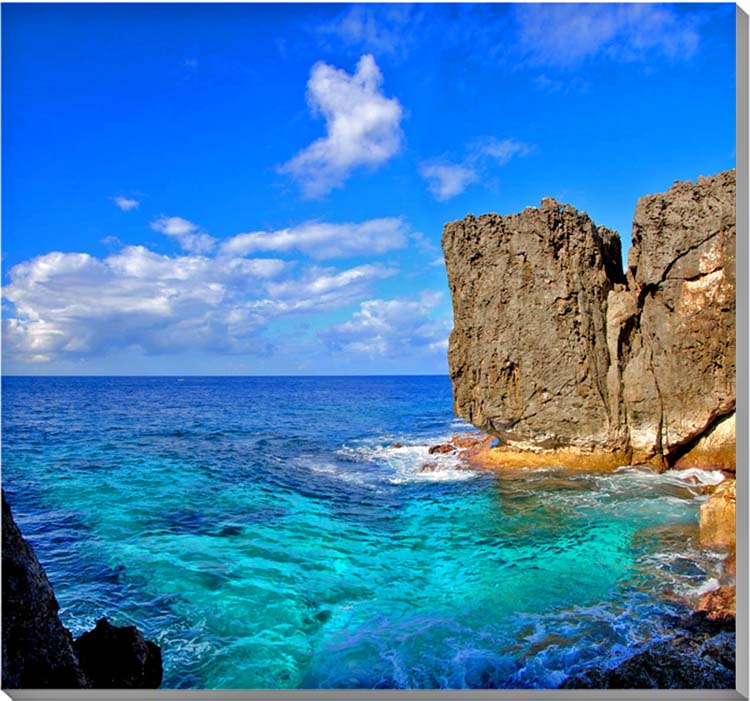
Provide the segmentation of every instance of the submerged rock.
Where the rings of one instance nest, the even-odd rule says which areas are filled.
[[[449,345],[449,362],[456,414],[500,440],[505,462],[513,463],[515,455],[529,466],[557,464],[611,467],[649,462],[657,466],[716,467],[727,470],[734,467],[735,353],[735,171],[728,171],[699,181],[676,183],[668,192],[641,198],[637,204],[627,274],[622,273],[619,236],[568,205],[549,199],[514,216],[472,215],[444,226],[443,245],[454,311],[454,326]]]
[[[140,689],[159,688],[163,674],[161,651],[158,645],[144,639],[140,632],[133,626],[117,627],[110,624],[106,618],[101,618],[97,623],[95,628],[76,639],[74,645],[80,664],[86,675],[91,681],[93,688],[121,689]]]
[[[58,616],[59,606],[49,581],[30,544],[24,539],[13,518],[3,491],[2,496],[2,684],[4,689],[91,688],[156,688],[161,684],[162,666],[160,647],[145,640],[135,627],[116,628],[102,618],[94,630],[84,634],[74,642],[71,633],[62,624]]]
[[[420,466],[420,472],[434,472],[440,469],[438,464],[433,462],[425,463]]]

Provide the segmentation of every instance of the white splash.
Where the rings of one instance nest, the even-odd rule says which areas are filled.
[[[385,479],[392,484],[399,484],[418,481],[430,482],[462,481],[474,478],[477,473],[467,469],[459,469],[461,461],[457,453],[429,454],[429,447],[442,441],[438,440],[429,444],[404,444],[400,447],[379,445],[345,446],[337,452],[351,460],[387,467],[388,473]]]

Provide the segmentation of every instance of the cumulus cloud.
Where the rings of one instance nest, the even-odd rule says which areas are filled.
[[[123,211],[129,211],[138,208],[141,203],[137,200],[132,198],[128,198],[123,196],[117,196],[112,198],[111,198],[117,207]]]
[[[204,232],[195,224],[181,217],[175,216],[162,216],[151,223],[151,229],[176,239],[183,250],[192,253],[208,253],[213,249],[216,243],[216,239]]]
[[[419,170],[420,174],[427,182],[428,188],[438,201],[445,201],[463,192],[468,185],[478,180],[478,174],[475,169],[465,164],[453,163],[434,163],[423,163]]]
[[[666,4],[645,3],[627,4],[530,4],[516,5],[515,14],[518,29],[519,43],[527,58],[537,63],[569,68],[578,66],[587,59],[598,56],[624,61],[646,60],[657,54],[675,60],[686,58],[694,53],[700,41],[695,16]]]
[[[374,299],[362,302],[358,311],[354,313],[350,320],[333,326],[321,332],[321,336],[332,350],[361,354],[370,357],[388,357],[444,354],[447,348],[448,338],[452,325],[451,317],[437,313],[443,295],[436,291],[426,291],[416,298]]]
[[[315,141],[282,166],[279,171],[290,175],[299,181],[306,196],[312,198],[321,197],[342,184],[357,167],[375,168],[393,157],[400,149],[402,137],[400,123],[404,112],[397,98],[386,98],[381,90],[383,78],[372,54],[361,56],[353,75],[320,61],[313,66],[307,88],[307,99],[313,114],[321,114],[326,122],[326,136]]]
[[[4,319],[4,352],[19,360],[43,362],[59,358],[77,358],[104,354],[114,349],[137,348],[147,353],[177,353],[188,350],[206,350],[225,353],[253,353],[264,347],[258,336],[268,323],[283,316],[334,309],[350,304],[370,293],[370,283],[392,274],[393,270],[371,264],[344,270],[315,267],[303,270],[295,277],[295,264],[271,258],[209,257],[198,255],[163,256],[142,246],[130,246],[102,259],[83,253],[48,253],[12,267],[9,272],[10,283],[3,288],[3,298],[15,308],[13,317]]]
[[[368,254],[381,254],[394,249],[403,248],[407,243],[409,228],[401,218],[381,218],[358,223],[342,223],[308,222],[298,226],[272,231],[263,231],[239,234],[225,241],[220,248],[223,253],[243,256],[260,251],[273,251],[280,252],[299,251],[316,260],[322,260]]]

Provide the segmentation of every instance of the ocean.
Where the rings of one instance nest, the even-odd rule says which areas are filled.
[[[2,482],[19,527],[33,545],[54,587],[63,623],[77,636],[105,615],[116,625],[134,625],[163,648],[166,688],[555,688],[569,675],[589,665],[612,666],[638,646],[668,635],[690,599],[715,585],[721,556],[699,551],[698,510],[705,497],[694,473],[654,473],[626,466],[611,474],[588,474],[552,469],[489,473],[458,468],[452,455],[428,456],[428,447],[472,428],[453,416],[450,380],[441,376],[397,377],[36,377],[2,378]],[[434,472],[419,469],[427,461],[438,463]]]

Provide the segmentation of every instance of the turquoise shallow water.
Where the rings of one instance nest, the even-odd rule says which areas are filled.
[[[360,688],[554,687],[587,663],[613,664],[636,645],[669,633],[673,617],[715,577],[720,557],[700,553],[696,546],[700,490],[674,474],[656,475],[628,468],[611,475],[577,474],[556,470],[488,474],[456,469],[453,457],[440,457],[437,472],[421,472],[429,446],[469,427],[452,417],[450,383],[445,377],[373,378],[3,378],[3,483],[20,527],[34,545],[59,597],[63,621],[77,635],[105,614],[116,624],[135,624],[163,646],[166,688]]]

